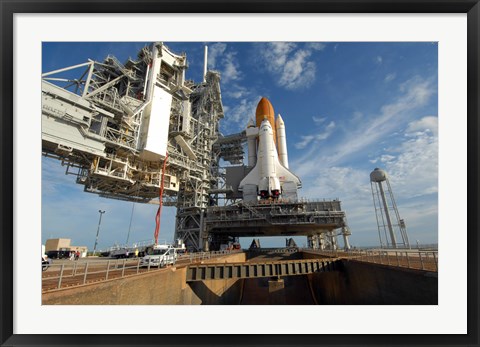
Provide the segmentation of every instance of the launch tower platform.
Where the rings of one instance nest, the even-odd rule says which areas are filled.
[[[205,219],[206,230],[211,239],[212,245],[230,237],[282,236],[307,236],[309,243],[315,248],[336,248],[336,229],[341,229],[343,234],[349,235],[346,220],[345,212],[341,210],[341,202],[337,200],[283,202],[279,201],[261,201],[257,203],[248,203],[244,201],[228,206],[213,206],[208,208]]]

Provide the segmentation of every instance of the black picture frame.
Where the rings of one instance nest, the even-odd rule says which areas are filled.
[[[480,0],[310,0],[232,1],[202,0],[198,1],[124,0],[114,2],[106,0],[85,0],[81,1],[51,0],[27,1],[0,0],[1,30],[1,67],[0,90],[1,120],[1,198],[0,218],[1,224],[0,239],[1,279],[0,300],[1,308],[0,343],[4,346],[21,346],[25,345],[40,346],[151,346],[155,345],[168,346],[226,345],[237,346],[312,346],[417,345],[456,346],[479,346],[479,285],[479,266],[478,251],[480,247],[478,235],[478,204],[479,189],[478,185],[479,125],[480,83],[479,62]],[[156,13],[164,13],[375,13],[467,13],[468,71],[468,121],[467,139],[468,147],[468,199],[467,203],[468,223],[468,311],[468,333],[464,335],[322,335],[310,334],[288,335],[222,335],[220,330],[217,335],[162,335],[160,340],[157,335],[20,335],[13,333],[13,228],[13,201],[18,198],[13,195],[13,183],[15,179],[13,169],[13,33],[13,18],[15,13]]]

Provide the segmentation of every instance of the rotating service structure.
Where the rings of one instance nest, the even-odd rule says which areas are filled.
[[[135,60],[129,59],[123,64],[110,55],[102,62],[90,60],[84,63],[44,73],[42,77],[42,151],[45,156],[59,159],[66,168],[66,173],[75,175],[77,183],[84,185],[84,190],[104,197],[144,203],[158,203],[163,164],[167,160],[163,177],[164,189],[163,204],[177,207],[175,239],[181,238],[189,248],[195,250],[202,249],[207,237],[200,230],[205,209],[209,204],[209,190],[216,185],[218,171],[216,167],[223,147],[219,145],[213,150],[214,143],[223,137],[218,130],[219,120],[224,117],[221,95],[219,74],[213,71],[206,72],[204,81],[198,84],[184,79],[187,67],[186,54],[176,55],[164,43],[155,43],[141,49]]]

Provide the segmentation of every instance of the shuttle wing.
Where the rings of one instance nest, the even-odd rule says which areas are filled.
[[[283,182],[290,182],[288,181],[294,182],[297,186],[297,188],[301,188],[301,182],[298,176],[297,176],[290,171],[286,168],[277,160],[276,163],[276,169],[277,175],[282,185],[283,185]]]
[[[278,179],[283,186],[283,182],[293,182],[296,184],[297,188],[301,188],[301,182],[298,176],[294,174],[282,165],[278,160],[278,158],[275,158],[275,167]],[[252,184],[257,185],[260,179],[259,168],[258,162],[257,164],[247,175],[240,183],[238,188],[239,192],[243,190],[243,186],[247,184]]]
[[[258,162],[253,169],[243,178],[239,185],[238,190],[241,191],[243,190],[244,185],[249,184],[258,185],[259,179],[260,181],[259,172],[259,167]]]

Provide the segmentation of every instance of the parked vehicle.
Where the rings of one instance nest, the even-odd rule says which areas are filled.
[[[140,261],[140,266],[145,267],[164,267],[169,264],[174,265],[177,259],[177,252],[175,248],[169,245],[157,245],[149,252],[150,254],[144,256]]]
[[[52,262],[51,258],[50,260],[46,255],[43,255],[42,258],[42,271],[46,271],[48,269]]]
[[[133,255],[128,248],[122,247],[114,249],[113,248],[110,252],[109,256],[117,259],[124,258],[128,258],[133,256]]]
[[[71,252],[70,250],[66,250],[62,249],[63,250],[54,250],[46,252],[46,256],[50,259],[69,259]]]

